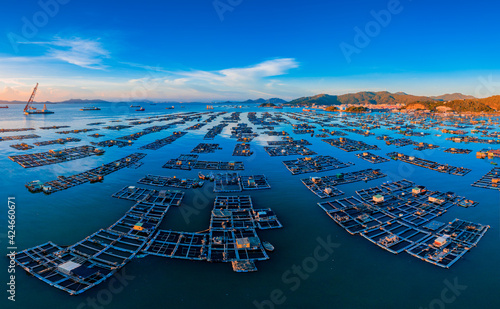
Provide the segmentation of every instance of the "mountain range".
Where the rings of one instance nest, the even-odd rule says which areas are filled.
[[[500,96],[494,96],[482,99],[478,99],[472,96],[459,93],[446,94],[438,96],[417,96],[401,92],[392,93],[385,91],[375,92],[365,91],[363,92],[351,93],[340,95],[319,94],[314,96],[302,97],[288,102],[279,98],[248,100],[239,102],[231,101],[222,102],[220,103],[255,104],[275,104],[298,105],[310,106],[311,105],[331,105],[354,104],[392,105],[401,104],[409,108],[419,108],[427,104],[434,106],[444,106],[452,104],[458,106],[462,109],[464,105],[474,105],[474,109],[481,109],[486,110],[489,108],[496,110],[500,110]],[[93,100],[72,99],[60,102],[37,102],[35,103],[57,104],[55,103],[70,104],[84,104],[113,103],[102,100]],[[19,101],[8,101],[0,100],[0,104],[24,104],[27,102]],[[426,103],[423,105],[415,105],[415,103]],[[153,101],[145,101],[145,103]]]
[[[418,96],[407,94],[403,92],[391,93],[386,91],[376,92],[370,92],[366,91],[364,92],[352,93],[340,95],[319,94],[314,96],[298,98],[289,102],[289,104],[293,105],[297,104],[302,105],[311,105],[315,104],[320,105],[331,105],[354,104],[383,104],[388,105],[403,104],[407,104],[420,101],[442,101],[468,99],[475,99],[475,97],[457,93],[431,97],[425,96]]]

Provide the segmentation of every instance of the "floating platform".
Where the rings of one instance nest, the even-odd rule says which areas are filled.
[[[81,241],[69,247],[61,247],[50,242],[16,253],[15,262],[30,274],[50,285],[60,289],[72,295],[77,295],[103,282],[123,267],[140,252],[153,234],[169,208],[170,204],[154,204],[138,202],[121,218],[107,230],[102,229]]]
[[[496,190],[500,190],[500,167],[495,167],[482,177],[478,180],[471,185],[473,186],[483,188]]]
[[[206,260],[206,248],[208,240],[208,233],[200,233],[180,232],[168,230],[159,230],[157,234],[152,239],[147,246],[144,251],[148,254],[157,256],[201,261],[202,260]]]
[[[50,181],[43,183],[40,181],[33,181],[25,185],[30,192],[43,192],[48,194],[70,188],[88,182],[97,182],[102,180],[104,176],[112,173],[126,167],[132,167],[140,160],[146,156],[146,154],[140,153],[135,153],[128,156],[86,171],[70,176],[60,176],[55,180]]]
[[[105,135],[100,134],[98,133],[94,133],[96,134],[87,135],[90,137],[97,138],[105,136]]]
[[[500,140],[498,139],[481,139],[476,137],[464,136],[455,136],[457,137],[452,137],[446,138],[446,140],[450,140],[457,143],[475,143],[494,144],[500,144]]]
[[[357,157],[364,160],[374,164],[382,163],[390,161],[389,159],[379,156],[369,152],[362,152],[364,153],[359,153],[355,154]]]
[[[254,210],[250,196],[225,196],[216,198],[211,216],[210,227],[207,231],[195,233],[160,230],[147,245],[144,252],[148,254],[171,258],[215,262],[232,262],[234,272],[256,271],[254,261],[265,260],[269,258],[257,234],[256,229],[282,228],[275,214],[269,209]]]
[[[233,151],[233,156],[251,156],[253,153],[254,152],[250,150],[250,144],[246,143],[237,143]]]
[[[198,155],[190,154],[183,154],[178,157],[179,158],[173,159],[171,159],[165,163],[162,167],[165,168],[172,169],[191,170],[194,165],[197,161],[199,156]]]
[[[265,134],[269,136],[289,136],[289,133],[288,133],[284,131],[266,131],[262,133]]]
[[[429,149],[435,149],[440,147],[437,145],[421,142],[418,143],[415,143],[415,147],[416,146],[414,149],[418,151],[421,151]]]
[[[244,170],[244,166],[243,162],[237,161],[228,161],[230,162],[222,161],[198,161],[198,155],[189,154],[185,154],[178,157],[178,158],[167,161],[163,166],[163,168],[176,169],[188,170],[195,169],[218,170]]]
[[[36,130],[33,128],[17,128],[13,129],[0,129],[0,133],[14,132],[18,132],[31,131]]]
[[[119,137],[116,139],[129,140],[136,140],[143,136],[154,133],[169,129],[175,125],[173,124],[166,124],[168,125],[158,126],[154,126],[146,128],[141,131],[124,136]],[[177,134],[181,133],[175,131],[173,135]]]
[[[35,134],[27,134],[29,135],[24,135],[10,136],[0,137],[0,142],[3,141],[20,140],[31,139],[36,138],[40,138],[40,136]]]
[[[348,138],[342,137],[334,139],[323,139],[323,141],[331,145],[341,149],[347,152],[359,151],[374,150],[379,150],[378,146],[374,145],[370,145],[365,143],[361,141],[352,140]]]
[[[222,132],[222,130],[229,124],[223,123],[218,125],[217,125],[209,129],[207,133],[205,134],[204,139],[205,140],[212,140],[218,135]]]
[[[216,150],[223,149],[219,147],[219,144],[205,143],[199,143],[192,151],[191,149],[191,153],[214,153]]]
[[[471,149],[453,148],[448,148],[444,150],[444,152],[454,154],[468,154],[473,151]]]
[[[105,152],[92,146],[78,146],[80,147],[68,148],[56,151],[52,150],[46,152],[30,154],[11,156],[8,157],[9,159],[25,168],[30,168],[65,162],[78,159],[95,155],[101,155]]]
[[[405,251],[411,255],[415,256],[439,266],[448,268],[462,256],[471,247],[476,245],[489,227],[456,219],[455,221],[446,226],[434,219],[446,212],[448,208],[456,205],[460,206],[465,201],[474,204],[478,203],[456,195],[452,192],[446,192],[430,191],[407,180],[402,180],[355,192],[358,196],[324,202],[318,204],[334,221],[352,235],[358,234],[385,250],[395,254]]]
[[[90,142],[92,145],[100,147],[107,147],[118,146],[118,148],[127,147],[125,146],[130,146],[134,143],[132,141],[128,141],[112,140],[104,140],[106,141],[94,142]]]
[[[238,173],[221,173],[215,175],[214,184],[214,192],[219,193],[237,192],[241,192],[242,191],[242,187],[240,182],[240,178]]]
[[[362,130],[354,128],[345,128],[347,129],[342,129],[344,130],[348,132],[349,132],[361,135],[366,137],[367,136],[373,135],[375,134],[367,130]]]
[[[96,128],[92,128],[90,129],[83,129],[73,130],[57,131],[54,133],[61,134],[75,134],[89,132],[98,130],[100,130]]]
[[[243,190],[253,190],[270,189],[271,187],[267,180],[267,179],[265,175],[252,175],[250,176],[240,176],[240,182],[242,186]]]
[[[173,177],[167,176],[146,175],[146,176],[138,181],[139,184],[143,184],[147,185],[163,187],[170,187],[181,188],[185,189],[198,188],[203,186],[204,182],[197,179],[178,178],[174,176]]]
[[[86,125],[90,126],[93,126],[105,124],[105,122],[94,122],[93,123],[89,123]]]
[[[126,186],[119,191],[113,194],[112,197],[129,200],[135,201],[139,201],[143,203],[147,203],[161,205],[172,205],[179,206],[181,202],[185,192],[174,190],[160,190],[160,191],[152,189],[141,188],[133,186]]]
[[[277,142],[273,143],[273,142],[268,142],[268,144],[271,143],[274,145],[277,143],[281,143],[276,146],[269,147],[268,145],[264,147],[265,151],[271,156],[278,156],[301,155],[305,155],[303,156],[312,155],[316,155],[316,152],[309,149],[301,144],[299,144],[292,140],[291,142],[285,141]]]
[[[218,170],[244,170],[244,163],[240,161],[196,161],[193,166],[192,168],[195,169]]]
[[[167,137],[148,144],[143,146],[138,149],[141,149],[156,150],[161,148],[166,145],[170,144],[188,133],[186,132],[175,132],[171,135]]]
[[[186,130],[198,130],[202,128],[202,127],[206,125],[206,123],[198,123],[196,124],[191,126],[185,129]]]
[[[132,126],[128,125],[116,125],[112,126],[108,126],[102,128],[104,129],[109,130],[119,131],[125,129],[132,128]],[[113,121],[116,122],[120,122],[118,121]]]
[[[475,223],[457,219],[454,220],[425,239],[417,243],[412,247],[406,250],[411,255],[425,261],[444,268],[448,268],[456,262],[473,247],[475,247],[490,227]]]
[[[17,150],[27,150],[32,149],[35,147],[28,144],[22,143],[19,144],[15,144],[9,145],[11,147]]]
[[[54,126],[40,127],[40,129],[44,130],[57,129],[67,128],[71,127],[67,125],[63,125],[61,126]]]
[[[317,156],[315,157],[309,157],[299,158],[295,160],[291,160],[283,161],[283,163],[290,172],[294,175],[315,172],[320,172],[343,168],[350,166],[355,164],[350,162],[346,163],[342,162],[335,158],[330,156]]]
[[[399,138],[397,139],[387,139],[386,142],[387,145],[393,145],[397,147],[403,147],[409,145],[416,145],[416,141],[415,143],[413,140],[405,138]]]
[[[305,146],[312,145],[309,141],[304,139],[296,140],[291,137],[285,136],[286,137],[281,137],[282,140],[280,141],[269,141],[267,142],[269,146],[277,146],[296,145],[300,145]]]
[[[53,140],[38,142],[33,143],[34,145],[39,146],[44,146],[49,145],[60,144],[62,145],[71,142],[80,142],[81,140],[81,139],[70,137],[66,138],[64,138]]]
[[[316,177],[312,177],[301,179],[302,182],[308,189],[319,197],[322,198],[335,197],[344,193],[335,187],[335,186],[354,182],[374,180],[388,176],[384,174],[379,170],[365,169],[359,171],[344,173],[339,173],[335,175],[330,176]]]
[[[432,161],[412,156],[409,156],[401,153],[393,152],[391,153],[387,153],[387,157],[388,156],[396,160],[400,160],[400,161],[422,167],[444,173],[460,176],[464,176],[470,172],[471,170],[467,168],[461,167],[457,167],[446,164],[442,164]]]

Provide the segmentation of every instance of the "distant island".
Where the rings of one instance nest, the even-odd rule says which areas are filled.
[[[412,111],[445,112],[475,112],[492,113],[500,111],[500,96],[495,96],[479,99],[472,96],[459,93],[446,94],[438,96],[417,96],[401,92],[392,93],[385,91],[375,92],[365,91],[363,92],[351,93],[340,95],[320,94],[312,96],[302,97],[288,101],[278,98],[265,99],[261,98],[253,100],[238,101],[213,102],[209,104],[259,104],[258,107],[274,107],[279,106],[316,108],[328,111],[364,112],[372,110],[397,110],[405,112]],[[55,102],[34,102],[38,104],[93,104],[120,103],[129,104],[133,101],[119,102],[113,102],[97,99],[92,100],[88,99],[70,99],[65,101]],[[146,100],[136,102],[139,103],[167,103],[171,104],[180,103],[206,103],[198,102],[161,102]],[[13,104],[27,104],[23,101],[10,101],[0,100],[0,104],[4,105]]]
[[[276,105],[272,103],[263,103],[258,106],[260,107],[275,107]]]

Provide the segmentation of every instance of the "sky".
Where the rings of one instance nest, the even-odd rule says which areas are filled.
[[[500,95],[500,25],[497,20],[500,5],[497,1],[359,0],[339,1],[299,0],[196,0],[128,1],[60,0],[12,1],[3,1],[0,13],[0,100],[27,100],[36,83],[40,83],[37,101],[59,101],[72,98],[129,101],[147,100],[162,101],[205,102],[279,97],[287,100],[321,93],[338,94],[362,91],[400,91],[417,95],[435,95],[458,92],[479,97]]]

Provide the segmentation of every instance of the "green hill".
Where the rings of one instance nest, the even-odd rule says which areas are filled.
[[[447,111],[449,110],[457,112],[493,112],[497,109],[495,109],[482,102],[483,99],[476,99],[474,100],[457,100],[445,102],[428,101],[422,102],[417,102],[411,103],[406,105],[403,109],[410,110],[429,110],[433,112],[438,111]],[[492,102],[496,102],[498,105],[498,101],[492,99]]]
[[[311,105],[315,104],[320,105],[330,105],[353,104],[387,104],[392,105],[400,103],[401,104],[406,104],[419,101],[425,101],[430,99],[424,96],[414,96],[399,92],[397,93],[392,93],[385,91],[380,92],[361,92],[349,94],[339,95],[338,96],[325,94],[315,95],[317,96],[304,97],[290,101],[289,104],[294,105]]]

